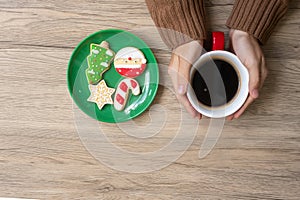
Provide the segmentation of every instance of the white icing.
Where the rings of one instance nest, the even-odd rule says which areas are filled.
[[[91,51],[95,54],[99,54],[99,50],[95,50],[95,49]]]
[[[118,68],[133,69],[138,69],[142,67],[141,65],[133,65],[119,64],[115,64],[115,67]]]
[[[136,59],[134,58],[145,59],[142,61],[146,61],[144,54],[138,49],[133,47],[126,47],[117,52],[116,57],[115,55],[115,60],[121,58],[127,58],[132,57],[130,58]],[[147,62],[143,63],[144,64]]]
[[[119,102],[115,100],[114,102],[114,106],[117,111],[122,111],[123,110],[125,106],[120,104]]]
[[[119,84],[117,91],[119,92],[117,93],[121,95],[120,96],[124,98],[126,100],[127,99],[128,91],[124,92],[120,87],[120,86]]]
[[[104,62],[103,61],[100,65],[104,67],[108,67],[109,66],[108,63]]]
[[[135,95],[135,96],[140,94],[140,89],[139,84],[136,80],[129,78],[127,79],[125,79],[127,85],[128,85],[131,90],[133,95]],[[132,81],[136,83],[134,84],[138,85],[134,88],[132,87],[131,82]]]
[[[106,53],[107,55],[112,56],[113,56],[113,54],[111,50],[107,50]]]
[[[127,99],[126,98],[126,93],[125,93],[121,90],[120,85],[121,84],[120,82],[117,88],[116,93],[114,100],[114,108],[118,111],[122,111],[124,108],[126,104]],[[119,94],[123,97],[125,101],[123,105],[118,102],[117,99],[117,94]]]
[[[90,74],[94,74],[96,73],[92,70],[89,70],[88,73]]]

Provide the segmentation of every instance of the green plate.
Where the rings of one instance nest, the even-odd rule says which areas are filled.
[[[150,48],[148,47],[146,43],[136,36],[131,33],[121,30],[110,29],[97,32],[84,39],[75,49],[70,59],[67,74],[68,89],[74,101],[81,110],[89,116],[99,121],[111,123],[125,122],[138,116],[148,108],[154,99],[159,85],[159,71],[156,59]],[[137,96],[130,95],[125,108],[123,111],[116,111],[112,105],[105,105],[100,111],[95,103],[89,102],[87,100],[90,95],[88,84],[85,72],[88,66],[86,59],[90,52],[90,44],[93,43],[99,44],[103,41],[107,41],[110,45],[110,49],[117,53],[121,49],[125,47],[135,47],[143,52],[147,60],[147,68],[141,76],[134,78],[140,83],[141,95]],[[119,82],[124,78],[119,74],[116,71],[112,63],[111,69],[104,73],[103,79],[106,81],[108,87],[116,88]]]

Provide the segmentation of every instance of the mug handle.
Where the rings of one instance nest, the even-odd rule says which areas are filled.
[[[225,39],[224,32],[213,32],[212,35],[213,42],[212,43],[212,49],[213,51],[220,50],[224,50],[225,46]]]

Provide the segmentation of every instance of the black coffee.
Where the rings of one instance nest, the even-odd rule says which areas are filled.
[[[236,94],[238,90],[239,84],[239,79],[237,73],[232,65],[225,61],[221,60],[212,60],[205,63],[201,66],[196,71],[192,79],[192,86],[198,99],[201,103],[210,107],[216,107],[224,105],[233,99]]]

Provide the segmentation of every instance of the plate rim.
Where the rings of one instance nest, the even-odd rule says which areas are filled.
[[[87,36],[79,42],[75,48],[73,50],[68,62],[66,77],[68,89],[68,91],[72,99],[73,103],[75,102],[76,105],[81,111],[92,119],[96,120],[100,122],[110,123],[114,124],[115,123],[119,123],[126,122],[135,118],[139,116],[146,111],[153,102],[157,94],[158,89],[159,87],[160,77],[159,68],[156,57],[155,56],[152,50],[146,42],[136,35],[128,31],[120,29],[116,29],[110,28],[112,29],[106,29],[97,31]],[[125,32],[125,33],[137,38],[144,43],[146,47],[150,50],[155,61],[156,67],[157,68],[156,73],[157,80],[155,83],[156,86],[154,90],[153,89],[153,94],[144,108],[143,107],[139,113],[138,111],[138,114],[131,116],[126,119],[118,120],[117,122],[113,117],[112,120],[106,120],[104,121],[90,115],[85,112],[78,104],[75,100],[73,94],[71,90],[70,75],[71,64],[74,59],[75,55],[79,50],[80,47],[84,44],[86,40],[104,32],[111,32],[111,31],[120,33]]]

